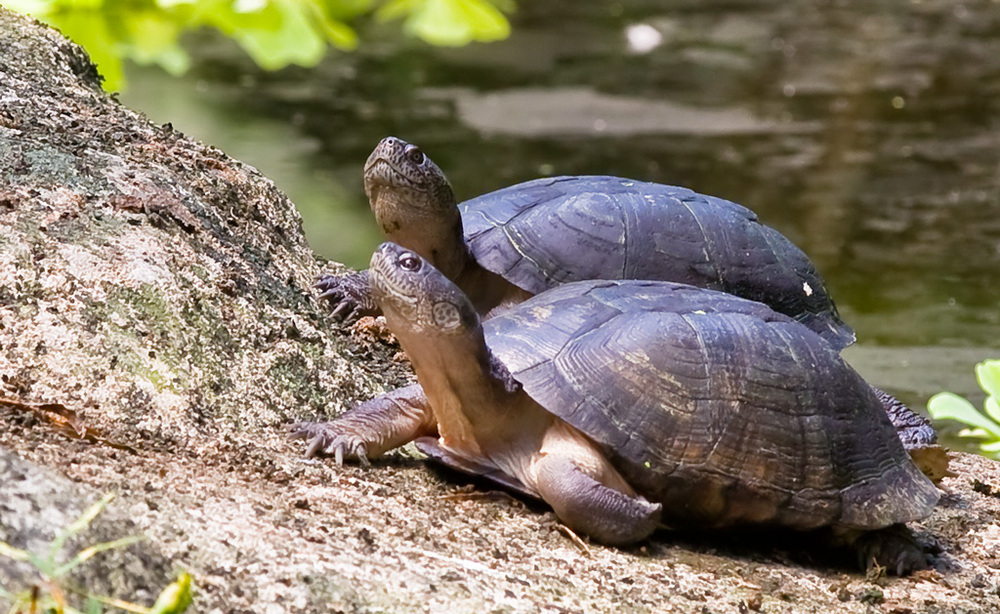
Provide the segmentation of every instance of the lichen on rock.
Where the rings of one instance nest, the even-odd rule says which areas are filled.
[[[254,169],[122,107],[100,91],[91,66],[79,48],[40,27],[34,37],[14,37],[25,25],[5,11],[0,18],[5,34],[4,88],[0,101],[0,321],[0,370],[25,401],[66,403],[80,409],[89,423],[122,437],[187,438],[207,429],[272,427],[293,417],[340,409],[338,400],[376,391],[375,379],[342,358],[343,338],[330,333],[309,289],[319,267],[302,233],[300,216],[286,196]]]

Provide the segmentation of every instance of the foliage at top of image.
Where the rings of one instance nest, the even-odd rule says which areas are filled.
[[[987,395],[983,412],[978,411],[969,401],[950,392],[942,392],[935,395],[928,400],[928,411],[935,420],[951,419],[969,426],[958,433],[962,436],[979,440],[979,448],[982,455],[1000,460],[1000,359],[984,361],[976,365],[976,375],[980,386]]]
[[[276,70],[292,64],[308,67],[318,64],[330,46],[351,51],[358,46],[358,36],[349,23],[370,14],[379,21],[402,20],[404,31],[433,45],[452,46],[500,40],[509,36],[509,24],[502,11],[513,11],[513,0],[32,0],[4,0],[4,7],[33,16],[57,28],[66,36],[86,49],[103,76],[105,89],[115,92],[124,88],[123,61],[127,59],[142,64],[157,64],[173,75],[183,74],[191,65],[191,58],[179,42],[184,32],[204,27],[214,28],[236,41],[257,64],[267,70]]]
[[[9,613],[36,612],[63,614],[100,614],[105,606],[138,614],[182,614],[192,602],[192,584],[190,575],[182,572],[176,581],[163,590],[152,608],[147,608],[117,599],[91,594],[84,589],[68,586],[66,576],[100,552],[129,545],[141,539],[135,535],[86,547],[76,553],[66,562],[63,548],[69,539],[84,531],[115,496],[107,493],[103,498],[85,510],[81,516],[56,535],[45,552],[39,554],[13,547],[0,540],[0,558],[26,562],[33,567],[37,577],[30,588],[18,593],[11,593],[0,585],[0,597],[13,603]],[[86,604],[83,610],[73,606],[70,594],[82,595]]]

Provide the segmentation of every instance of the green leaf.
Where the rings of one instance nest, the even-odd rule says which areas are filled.
[[[341,21],[329,17],[323,6],[316,2],[308,2],[307,5],[310,9],[313,20],[323,34],[330,43],[339,48],[348,50],[352,50],[356,48],[358,43],[357,35],[351,28]]]
[[[0,541],[0,555],[14,560],[25,561],[30,558],[30,554],[26,551],[16,548],[15,548],[4,542]]]
[[[349,50],[355,49],[358,45],[358,37],[354,30],[342,22],[329,20],[325,20],[320,23],[323,32],[329,42],[340,49]]]
[[[934,395],[928,402],[928,410],[933,418],[938,420],[945,419],[952,419],[974,427],[982,428],[987,431],[996,439],[1000,439],[1000,425],[990,420],[965,399],[949,392],[944,392]]]
[[[482,42],[501,40],[507,38],[510,34],[510,26],[508,20],[495,6],[484,0],[454,0],[462,9],[468,22],[472,28],[475,40]]]
[[[963,438],[986,439],[990,439],[991,437],[990,433],[984,429],[980,428],[966,428],[958,432],[958,436]]]
[[[199,0],[154,0],[154,4],[159,8],[168,11],[180,6],[191,7],[200,3]]]
[[[965,399],[959,396],[949,392],[942,392],[932,396],[928,401],[927,406],[928,411],[934,419],[960,419],[954,417],[957,415],[963,415],[968,412],[976,412],[975,407]]]
[[[1000,459],[1000,441],[996,442],[980,444],[979,448],[980,452],[985,456],[996,459]]]
[[[990,396],[985,400],[984,407],[987,414],[996,422],[1000,423],[1000,402],[998,402],[998,397],[994,396]]]
[[[1000,398],[1000,360],[987,360],[976,365],[976,374],[980,387],[988,394],[994,397]]]
[[[358,17],[367,13],[371,10],[372,6],[374,0],[322,0],[321,3],[325,10],[326,14],[339,21],[343,21]]]
[[[232,35],[248,54],[265,70],[277,70],[290,64],[313,66],[319,62],[326,50],[324,38],[317,32],[306,13],[308,9],[300,3],[289,0],[274,0],[259,11],[244,14],[232,13],[235,24],[239,26],[233,30]]]
[[[376,11],[376,18],[380,20],[385,21],[401,18],[416,11],[424,1],[422,0],[390,0]]]
[[[53,2],[44,0],[4,0],[3,7],[16,12],[33,16],[40,19],[51,13],[54,7]]]
[[[206,26],[213,27],[234,40],[265,70],[276,70],[291,64],[314,66],[323,58],[329,44],[346,51],[358,47],[358,36],[349,21],[370,13],[376,5],[376,17],[382,20],[405,19],[403,27],[409,33],[435,45],[458,46],[474,41],[487,42],[509,37],[510,25],[502,12],[513,10],[514,0],[6,0],[6,7],[44,19],[84,48],[104,78],[104,89],[111,91],[122,90],[126,85],[122,61],[126,58],[141,64],[155,63],[171,74],[178,75],[188,70],[193,61],[180,42],[184,32]]]
[[[52,3],[59,9],[65,9],[69,8],[79,10],[101,10],[104,6],[104,0],[56,0]]]
[[[178,76],[184,74],[190,66],[191,62],[190,56],[180,47],[179,38],[184,26],[165,13],[158,11],[141,11],[139,12],[126,12],[121,17],[121,24],[126,40],[123,44],[125,56],[140,64],[146,65],[156,63],[171,75]]]
[[[80,551],[68,562],[57,568],[52,574],[53,577],[58,578],[64,575],[79,565],[85,562],[97,554],[104,551],[116,548],[123,547],[142,540],[142,536],[129,536],[123,538],[90,546]]]
[[[187,573],[181,573],[176,581],[171,584],[161,592],[152,608],[150,609],[148,614],[179,614],[185,611],[192,603],[192,581],[191,576]]]
[[[60,30],[64,35],[84,48],[104,79],[103,88],[109,91],[118,91],[124,87],[125,81],[121,58],[116,48],[118,39],[108,27],[108,19],[104,14],[94,11],[67,11],[50,15],[46,20],[53,26]]]
[[[412,34],[432,44],[442,46],[461,46],[473,41],[488,42],[502,39],[509,36],[509,24],[503,14],[490,4],[482,0],[423,0],[413,5],[413,12],[406,22],[405,27]]]

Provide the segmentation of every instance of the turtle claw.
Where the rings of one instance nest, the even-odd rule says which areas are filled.
[[[855,544],[860,565],[868,574],[883,569],[898,576],[903,576],[929,567],[927,555],[908,528],[899,524],[863,534]]]
[[[304,454],[305,458],[311,458],[321,455],[333,455],[338,466],[342,466],[345,458],[355,458],[363,467],[371,466],[367,456],[367,447],[364,441],[352,434],[343,432],[335,423],[325,422],[301,422],[287,427],[291,439],[308,439],[309,443]]]
[[[331,313],[332,317],[346,325],[350,325],[359,319],[357,304],[345,299],[341,299]]]
[[[328,300],[332,302],[338,300],[341,294],[338,288],[327,288],[317,296],[319,298]],[[318,284],[314,287],[318,288],[322,288]]]
[[[330,292],[336,289],[336,284],[337,276],[326,274],[320,276],[312,286],[315,289],[322,290],[321,297],[325,297]]]
[[[324,275],[317,280],[313,287],[321,291],[317,298],[327,301],[332,309],[331,314],[334,319],[348,325],[366,315],[378,315],[380,311],[371,295],[369,279],[367,272],[363,271],[342,276]]]

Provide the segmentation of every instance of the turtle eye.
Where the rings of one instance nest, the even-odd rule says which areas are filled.
[[[405,148],[404,153],[408,160],[414,164],[419,165],[424,162],[425,156],[418,146],[410,144]]]
[[[421,265],[419,258],[412,254],[403,254],[398,261],[398,265],[405,270],[413,272],[418,271]]]

